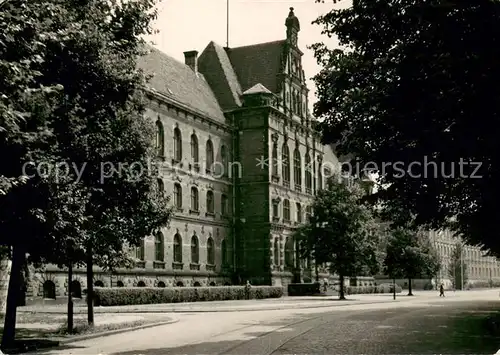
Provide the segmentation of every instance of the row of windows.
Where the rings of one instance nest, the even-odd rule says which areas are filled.
[[[182,201],[183,197],[182,186],[178,183],[174,183],[173,200],[173,204],[178,210],[182,209],[183,205]],[[190,210],[193,212],[199,212],[200,208],[199,190],[195,187],[191,187],[191,203]],[[209,214],[215,214],[215,197],[213,191],[210,190],[206,192],[206,212]],[[222,216],[228,215],[228,197],[224,194],[220,194],[220,212]],[[158,178],[158,182],[160,191],[164,191],[164,185],[162,180]]]
[[[282,215],[284,221],[291,221],[291,208],[290,200],[284,198],[282,205],[282,211],[283,209]],[[295,203],[296,222],[301,223],[303,222],[303,206],[299,203]],[[281,204],[277,200],[273,200],[273,219],[277,219],[280,218],[280,210]],[[312,206],[308,205],[305,209],[305,220],[308,220],[312,213]]]
[[[183,157],[182,144],[182,135],[180,129],[176,127],[174,130],[173,143],[173,159],[176,163],[181,162]],[[157,134],[156,135],[156,147],[157,155],[161,157],[165,157],[165,134],[163,125],[159,119],[156,123]],[[207,172],[211,172],[215,161],[215,155],[214,146],[212,140],[208,139],[206,143],[205,152],[205,162]],[[197,136],[193,133],[191,136],[191,140],[190,144],[191,148],[191,160],[193,161],[195,170],[199,172],[199,164],[200,160],[199,151],[199,144]],[[227,148],[222,144],[220,151],[222,166],[227,167]],[[226,170],[223,174],[227,174]]]
[[[482,252],[483,251],[464,248],[463,251],[463,257],[466,259],[472,259],[483,260],[484,256]],[[453,254],[455,250],[456,246],[452,244],[442,245],[438,244],[436,247],[438,252],[440,255],[449,256],[453,255]]]
[[[160,232],[155,234],[154,253],[155,261],[165,262],[165,251],[164,238],[163,234]],[[173,263],[183,263],[183,254],[182,250],[183,248],[181,235],[177,233],[174,235],[173,244]],[[191,238],[191,258],[190,262],[194,264],[199,264],[200,261],[199,238],[194,234]],[[215,244],[213,238],[209,237],[207,241],[206,254],[207,265],[215,265]],[[227,250],[226,241],[222,239],[221,246],[221,261],[223,265],[227,264]],[[140,260],[145,260],[145,244],[143,240],[141,244],[136,250],[136,258]]]
[[[290,153],[288,145],[284,143],[282,148],[281,169],[283,180],[283,186],[290,187],[291,169],[292,163],[290,157]],[[302,157],[298,147],[294,149],[293,160],[293,178],[295,190],[302,191]],[[311,156],[307,153],[305,156],[305,187],[306,193],[312,193],[313,187],[313,178],[314,174]],[[279,167],[278,146],[275,142],[272,149],[272,176],[279,176]],[[323,187],[323,166],[319,163],[317,170],[317,182],[316,189],[321,190]],[[326,169],[324,170],[328,177],[332,174]]]

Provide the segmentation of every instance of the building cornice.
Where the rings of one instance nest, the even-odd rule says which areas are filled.
[[[185,104],[180,102],[157,91],[153,89],[147,87],[143,89],[149,99],[157,100],[161,103],[173,106],[180,110],[192,115],[196,118],[208,125],[229,133],[230,133],[234,130],[233,126],[228,124],[219,122],[218,120],[204,113],[197,109]]]

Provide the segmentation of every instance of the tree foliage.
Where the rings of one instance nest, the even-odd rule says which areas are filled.
[[[406,227],[396,227],[391,230],[389,235],[384,263],[385,273],[393,278],[403,278],[412,279],[426,277],[434,277],[439,270],[440,265],[440,261],[436,252],[430,243],[427,234],[421,233],[411,228]]]
[[[416,214],[416,224],[435,228],[449,226],[473,245],[482,244],[496,252],[500,251],[495,225],[499,195],[500,161],[499,121],[500,102],[496,99],[499,95],[500,67],[496,64],[500,59],[500,2],[495,0],[458,2],[445,0],[426,1],[410,0],[354,0],[351,7],[339,10],[335,9],[316,19],[326,36],[338,38],[341,47],[333,49],[327,42],[314,45],[315,55],[322,69],[315,79],[319,99],[314,108],[315,116],[325,119],[322,128],[325,143],[334,143],[341,154],[351,153],[362,166],[371,161],[369,169],[379,171],[379,191],[374,197],[385,203],[392,217],[398,215],[407,219]]]
[[[13,254],[23,258],[26,251],[32,261],[54,263],[60,265],[89,263],[84,254],[92,249],[93,262],[110,270],[129,262],[123,246],[140,244],[141,239],[168,223],[170,214],[167,197],[157,189],[154,147],[154,124],[144,113],[146,101],[142,91],[147,79],[137,67],[138,56],[145,54],[142,36],[151,32],[150,21],[155,18],[154,0],[117,1],[113,0],[14,0],[4,3],[0,15],[0,148],[3,157],[0,168],[0,244],[14,246]],[[13,260],[13,268],[23,264]]]
[[[354,276],[365,273],[376,273],[378,266],[376,262],[375,248],[377,240],[376,233],[377,229],[374,221],[372,212],[369,207],[360,203],[364,192],[356,185],[349,186],[331,179],[327,188],[318,192],[312,206],[313,213],[308,222],[296,231],[296,237],[299,242],[302,257],[314,259],[317,264],[327,263],[331,272],[339,275],[341,282],[345,276]],[[340,296],[343,298],[343,289]]]
[[[124,241],[137,245],[141,238],[168,221],[167,201],[156,189],[153,146],[154,126],[143,114],[145,101],[140,91],[147,79],[137,68],[137,58],[144,53],[141,35],[151,33],[150,22],[155,16],[153,9],[154,1],[144,0],[125,2],[92,0],[82,1],[29,1],[15,0],[4,5],[0,62],[5,74],[2,78],[0,149],[6,160],[0,168],[0,174],[7,179],[24,178],[24,184],[13,186],[1,196],[0,229],[3,244],[26,246],[32,257],[43,256],[44,261],[65,263],[53,258],[66,254],[54,252],[79,247],[92,240],[96,250],[105,252],[104,259],[110,253],[121,253]],[[35,169],[44,163],[45,171]]]

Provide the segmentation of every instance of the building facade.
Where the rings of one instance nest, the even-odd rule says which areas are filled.
[[[323,187],[326,179],[339,163],[331,147],[322,145],[308,109],[308,90],[301,59],[303,54],[298,45],[300,25],[292,7],[285,23],[286,38],[282,40],[234,48],[224,48],[211,41],[200,55],[195,50],[185,52],[185,62],[181,63],[154,48],[150,48],[150,53],[139,60],[139,67],[152,76],[146,91],[148,99],[147,114],[157,126],[156,146],[160,171],[157,184],[170,196],[175,212],[169,225],[156,235],[146,238],[140,247],[132,251],[137,259],[135,268],[107,274],[96,268],[94,284],[98,286],[147,286],[154,287],[227,285],[250,281],[254,284],[284,285],[311,275],[303,263],[299,265],[292,233],[296,227],[307,219],[315,192]],[[54,298],[67,295],[67,276],[64,270],[48,265],[44,270],[34,273],[28,295]],[[86,287],[85,270],[75,270],[74,284],[75,296]]]
[[[431,241],[441,260],[441,269],[433,283],[438,284],[442,283],[447,287],[452,287],[452,277],[450,275],[449,267],[452,256],[457,244],[462,244],[462,260],[464,272],[467,276],[467,285],[463,286],[474,285],[485,286],[500,283],[500,264],[496,257],[487,256],[487,252],[480,249],[480,247],[467,245],[458,237],[454,236],[452,232],[448,230],[442,231],[429,231],[429,236]]]

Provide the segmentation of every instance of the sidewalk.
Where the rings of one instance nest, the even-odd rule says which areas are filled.
[[[337,296],[320,297],[283,297],[279,299],[251,300],[221,301],[199,302],[187,303],[153,304],[121,306],[99,307],[94,308],[96,314],[101,313],[110,313],[114,314],[125,313],[177,313],[200,312],[227,312],[299,309],[327,307],[360,304],[364,304],[393,302],[391,293],[383,295],[356,295],[348,296],[346,301],[339,301]],[[18,309],[19,312],[54,313],[62,314],[66,312],[66,308],[59,306],[52,306],[38,307],[23,307]],[[86,307],[75,307],[75,314],[83,314],[87,312]],[[408,297],[397,297],[398,302]]]
[[[346,295],[347,300],[339,301],[337,296],[328,296],[284,297],[276,299],[250,300],[216,301],[184,303],[152,304],[119,306],[99,307],[94,308],[95,314],[109,313],[113,314],[126,313],[180,313],[203,312],[223,312],[256,311],[317,308],[349,305],[394,302],[392,294],[387,293],[383,294],[372,294]],[[456,299],[469,299],[489,297],[498,299],[498,288],[486,290],[447,292],[445,297]],[[407,297],[407,291],[403,289],[403,292],[396,294],[396,301],[417,301],[435,298],[439,298],[439,293],[435,291],[414,291],[414,297]],[[57,306],[28,306],[18,308],[18,312],[28,312],[66,314],[66,305]],[[74,308],[75,314],[86,314],[87,310],[85,304]]]
[[[90,339],[127,332],[135,330],[149,328],[178,322],[179,320],[164,314],[96,314],[94,318],[94,327],[89,328],[87,324],[87,316],[84,314],[74,314],[74,334],[66,334],[66,322],[67,318],[65,314],[57,313],[52,313],[48,314],[39,312],[33,313],[22,312],[18,313],[16,325],[16,345],[6,353],[24,353],[28,351],[37,351],[41,349],[55,347],[62,344]],[[0,337],[3,330],[0,326]],[[0,355],[4,354],[0,350]]]

